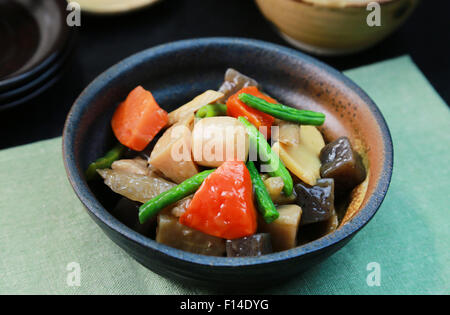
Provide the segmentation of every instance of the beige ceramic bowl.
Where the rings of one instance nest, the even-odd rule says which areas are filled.
[[[376,44],[384,39],[404,23],[413,11],[420,0],[293,0],[255,0],[265,17],[275,25],[283,38],[298,48],[317,55],[341,55],[359,52]],[[370,27],[367,22],[367,17],[374,11],[368,11],[368,4],[372,2],[379,2],[381,10],[381,26]]]

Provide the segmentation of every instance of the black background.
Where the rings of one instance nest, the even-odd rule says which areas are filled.
[[[0,133],[2,137],[0,149],[32,142],[61,135],[66,115],[77,96],[99,74],[122,59],[142,50],[160,44],[182,39],[201,37],[222,36],[255,38],[287,46],[272,27],[262,16],[252,0],[166,0],[156,5],[141,11],[125,15],[110,17],[101,17],[82,14],[82,25],[78,29],[78,40],[70,67],[61,81],[50,90],[28,104],[15,109],[0,113]],[[410,55],[448,104],[450,103],[450,0],[423,0],[414,14],[400,30],[382,43],[368,51],[348,57],[319,58],[340,70],[344,70],[406,54]]]

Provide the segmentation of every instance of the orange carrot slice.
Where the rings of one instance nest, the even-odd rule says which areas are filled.
[[[130,93],[125,101],[119,105],[111,121],[112,128],[117,139],[124,145],[133,150],[138,151],[144,150],[157,134],[162,129],[168,124],[168,113],[159,107],[152,94],[139,85]]]
[[[227,104],[227,115],[237,118],[241,116],[246,118],[249,122],[256,126],[259,130],[261,132],[265,135],[267,139],[271,137],[271,127],[275,120],[272,116],[246,105],[239,99],[239,95],[243,93],[249,94],[263,99],[270,103],[277,103],[275,100],[264,94],[259,91],[257,87],[245,87],[235,94],[228,99]]]

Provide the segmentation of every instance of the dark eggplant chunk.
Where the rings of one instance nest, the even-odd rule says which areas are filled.
[[[334,202],[334,179],[319,179],[316,185],[312,187],[302,183],[300,183],[295,186],[295,190],[297,194],[297,204],[302,208],[303,212],[300,224],[302,226],[329,220],[335,213]]]
[[[233,240],[227,240],[226,246],[227,256],[230,257],[242,257],[259,256],[272,253],[273,252],[271,243],[271,239],[270,234],[266,233],[262,233],[260,234],[256,234],[251,236]]]
[[[246,76],[231,68],[226,71],[225,80],[221,87],[220,86],[219,92],[223,93],[224,97],[219,100],[218,99],[218,103],[225,103],[228,98],[236,93],[244,87],[253,86],[259,87],[258,82],[251,78]]]
[[[335,182],[337,193],[342,193],[351,190],[366,179],[366,171],[359,154],[353,150],[350,142],[347,137],[342,137],[330,143],[323,148],[320,154],[320,159],[322,164],[321,169],[321,178],[333,178]]]

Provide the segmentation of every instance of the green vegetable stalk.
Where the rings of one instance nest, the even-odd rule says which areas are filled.
[[[284,183],[283,190],[286,196],[291,196],[293,192],[293,180],[289,172],[281,161],[276,153],[272,151],[270,146],[263,136],[254,125],[251,124],[247,119],[243,117],[238,117],[239,121],[246,127],[247,133],[249,137],[250,147],[255,152],[257,152],[260,158],[264,164],[267,164],[270,170],[269,175],[272,177],[281,177]]]
[[[247,167],[251,176],[252,181],[255,192],[258,208],[264,219],[267,223],[271,223],[275,221],[279,217],[279,213],[276,208],[265,186],[264,182],[263,182],[259,173],[255,166],[255,164],[251,161],[247,161]]]
[[[88,168],[85,173],[86,177],[87,180],[90,181],[94,179],[98,176],[97,170],[102,169],[110,168],[114,161],[118,160],[122,155],[125,150],[125,146],[121,145],[123,144],[118,144],[103,157],[90,164]]]
[[[167,191],[161,194],[142,205],[139,210],[139,220],[142,225],[148,220],[156,215],[162,210],[166,207],[196,192],[206,178],[215,171],[215,169],[202,172],[198,174]]]
[[[202,107],[197,111],[196,116],[196,117],[201,119],[211,117],[222,116],[226,116],[227,112],[227,106],[223,104],[210,104]]]
[[[239,99],[246,104],[251,107],[261,111],[270,115],[277,118],[287,121],[293,122],[298,124],[307,125],[312,125],[319,126],[324,123],[326,118],[325,114],[312,111],[304,110],[300,110],[280,104],[273,104],[255,96],[245,93],[239,94]]]

